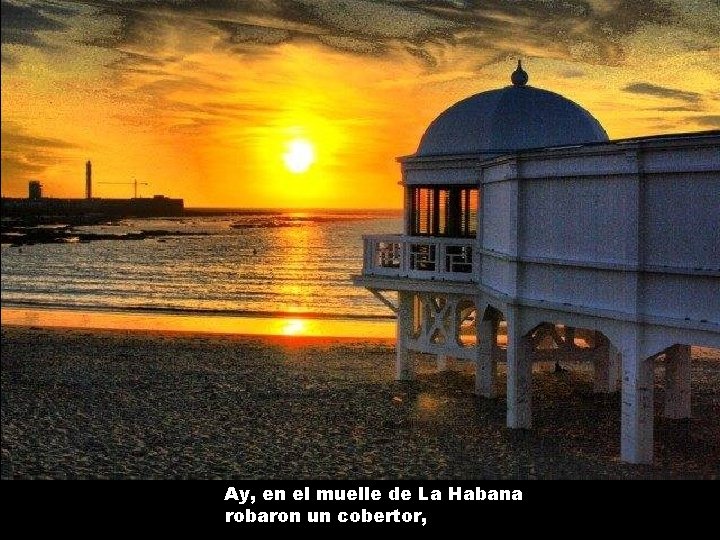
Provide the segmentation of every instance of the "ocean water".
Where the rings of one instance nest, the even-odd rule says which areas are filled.
[[[401,232],[402,224],[399,212],[327,212],[304,213],[244,213],[215,217],[197,217],[173,219],[124,220],[115,225],[79,227],[75,231],[119,235],[146,230],[157,230],[201,234],[197,236],[174,235],[140,240],[100,240],[83,243],[39,244],[20,248],[2,245],[2,306],[14,306],[117,311],[140,313],[207,314],[241,316],[289,316],[374,319],[391,317],[392,313],[365,290],[352,284],[351,276],[360,272],[362,264],[362,235]]]

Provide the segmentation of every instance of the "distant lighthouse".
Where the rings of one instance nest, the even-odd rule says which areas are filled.
[[[90,159],[86,163],[86,199],[92,199],[92,165]]]

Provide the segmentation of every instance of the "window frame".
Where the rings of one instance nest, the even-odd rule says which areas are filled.
[[[415,236],[426,236],[454,238],[477,238],[478,219],[481,206],[481,191],[477,185],[415,185],[410,187],[410,235]]]

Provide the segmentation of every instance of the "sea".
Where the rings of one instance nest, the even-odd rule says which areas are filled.
[[[2,247],[1,303],[3,308],[115,313],[139,315],[167,315],[205,317],[211,327],[213,317],[249,318],[341,319],[351,321],[392,321],[394,314],[366,290],[352,284],[352,276],[361,273],[363,251],[362,236],[366,234],[386,234],[402,232],[401,211],[326,211],[229,211],[223,215],[197,215],[179,218],[131,219],[100,225],[74,227],[70,234],[113,235],[112,239]],[[167,231],[167,236],[130,239],[125,237],[143,231]]]

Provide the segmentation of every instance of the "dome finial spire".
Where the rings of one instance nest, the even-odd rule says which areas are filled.
[[[511,77],[511,81],[514,86],[523,86],[527,84],[529,78],[527,73],[522,68],[521,60],[519,58],[518,63],[516,70],[512,73]]]

